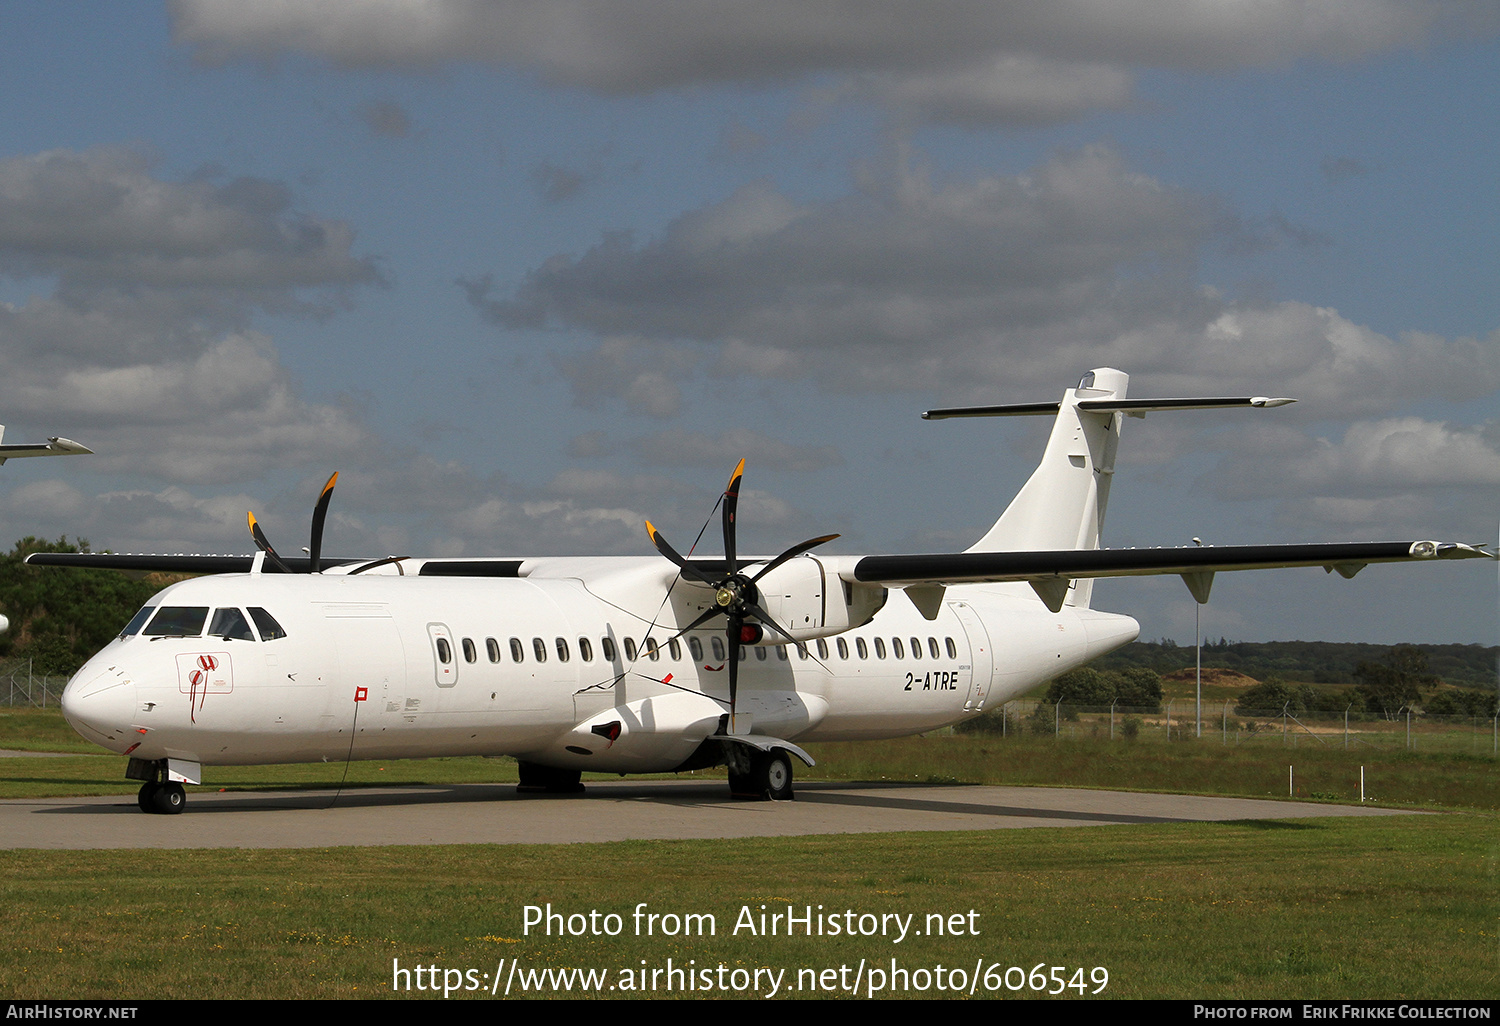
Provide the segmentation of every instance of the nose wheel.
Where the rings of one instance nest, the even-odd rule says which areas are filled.
[[[148,781],[138,791],[138,805],[143,812],[154,814],[178,814],[184,809],[186,800],[185,790],[180,783]]]

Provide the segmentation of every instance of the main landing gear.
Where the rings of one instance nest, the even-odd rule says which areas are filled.
[[[173,815],[181,813],[186,805],[186,793],[181,783],[167,779],[167,765],[165,760],[148,762],[131,758],[126,774],[127,778],[145,780],[137,794],[138,807],[145,813]]]
[[[785,801],[794,799],[792,785],[793,773],[790,755],[782,749],[774,749],[768,752],[752,752],[739,748],[728,765],[730,791],[732,796],[739,799]]]

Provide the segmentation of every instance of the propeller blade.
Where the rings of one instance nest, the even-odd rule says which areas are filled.
[[[750,579],[752,583],[789,560],[808,551],[817,546],[840,537],[838,533],[808,540],[787,550],[770,562]]]
[[[723,507],[723,520],[724,548],[730,577],[739,572],[736,556],[736,528],[735,524],[740,484],[744,470],[745,460],[741,458],[724,492]]]
[[[767,612],[760,606],[753,602],[746,602],[743,607],[744,612],[754,616],[763,623],[767,624],[788,640],[792,640],[792,635],[784,628]]]
[[[651,541],[660,553],[680,568],[684,575],[709,586],[716,586],[717,582],[708,577],[685,559],[670,545],[649,520],[645,524]]]
[[[257,546],[276,567],[283,573],[291,574],[293,572],[280,558],[275,552],[259,525],[252,511],[248,511],[247,516],[247,522],[254,541]]]
[[[324,526],[332,493],[339,474],[334,472],[325,485],[316,504],[312,520],[309,554],[310,558],[310,573],[320,573],[322,569],[320,559]]]
[[[683,628],[670,638],[669,641],[679,639],[688,633],[696,629],[709,620],[720,615],[724,615],[725,610],[718,608],[709,608],[689,625]]]

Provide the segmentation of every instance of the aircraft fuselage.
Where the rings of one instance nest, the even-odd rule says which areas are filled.
[[[150,602],[153,612],[90,660],[67,685],[63,708],[77,730],[108,749],[137,759],[191,766],[471,755],[510,756],[548,767],[627,773],[671,771],[684,764],[707,736],[722,732],[729,707],[722,632],[713,622],[669,645],[678,628],[647,619],[661,600],[632,603],[636,611],[596,596],[581,580],[256,574],[196,578],[167,588]],[[952,724],[1135,638],[1139,626],[1129,617],[1070,607],[1051,613],[1026,588],[1002,585],[951,588],[936,620],[927,620],[899,593],[864,626],[801,645],[755,645],[742,648],[735,731],[803,741],[889,738]],[[175,633],[146,633],[161,610],[174,610]]]

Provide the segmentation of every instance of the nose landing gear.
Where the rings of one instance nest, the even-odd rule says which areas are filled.
[[[167,779],[167,761],[148,762],[132,759],[127,769],[127,778],[145,780],[137,793],[138,807],[145,813],[173,815],[183,812],[187,796],[181,783]]]
[[[186,800],[185,790],[180,783],[174,782],[159,783],[154,781],[147,781],[138,791],[138,804],[143,812],[158,814],[178,814],[184,809]]]

